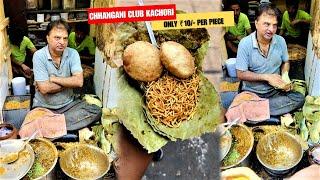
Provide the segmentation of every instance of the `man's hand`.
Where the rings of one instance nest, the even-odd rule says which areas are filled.
[[[56,81],[56,76],[52,75],[49,77],[49,82],[56,83],[56,82],[55,79]]]
[[[292,24],[290,25],[294,27],[297,26],[300,22],[300,20],[294,20],[289,24]]]
[[[286,85],[287,84],[283,81],[281,76],[277,74],[269,74],[268,76],[267,74],[267,79],[266,79],[270,85],[276,88],[278,88],[283,89]]]
[[[23,64],[21,64],[21,67],[24,73],[28,78],[31,77],[32,73],[32,71],[27,65]]]
[[[225,38],[230,41],[232,41],[237,40],[237,36],[235,36],[229,33],[226,33]]]

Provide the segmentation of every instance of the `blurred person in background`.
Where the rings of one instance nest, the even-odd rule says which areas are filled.
[[[74,31],[70,33],[69,38],[69,47],[70,47],[77,50],[80,55],[82,63],[86,63],[88,60],[90,65],[90,63],[93,63],[95,52],[95,48],[96,46],[93,37],[92,38],[89,34],[89,25],[86,23],[77,23],[75,26]]]
[[[279,34],[284,37],[287,43],[298,44],[305,46],[306,46],[308,35],[307,31],[308,31],[311,19],[311,17],[307,12],[298,9],[299,7],[299,0],[286,0],[286,7],[287,9],[284,13],[282,19],[281,29]]]
[[[228,56],[228,58],[232,58],[236,57],[238,48],[238,45],[241,39],[251,33],[251,28],[249,20],[246,14],[240,12],[240,4],[238,0],[232,0],[226,4],[228,5],[230,11],[234,11],[234,26],[230,27],[227,27],[226,30],[225,38]]]
[[[31,69],[32,62],[30,58],[30,60],[26,60],[27,55],[27,51],[31,51],[30,52],[32,56],[36,51],[37,50],[32,42],[28,37],[24,36],[24,32],[22,28],[16,27],[11,27],[8,29],[11,51],[12,69],[14,76],[23,76],[27,78],[31,78],[32,74],[32,67]]]

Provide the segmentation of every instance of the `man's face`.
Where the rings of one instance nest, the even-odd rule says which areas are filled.
[[[47,36],[47,40],[50,50],[51,50],[57,53],[62,53],[67,46],[68,44],[68,33],[66,29],[62,28],[53,27]]]
[[[76,41],[79,42],[79,43],[83,41],[86,35],[84,32],[80,31],[75,31],[76,37]]]
[[[276,16],[268,15],[265,11],[255,22],[257,32],[258,36],[262,37],[266,40],[271,40],[274,34],[276,33],[277,29],[277,20]]]
[[[239,18],[240,12],[240,6],[237,4],[233,5],[231,5],[231,10],[235,11],[234,12],[234,18],[237,20]]]
[[[291,18],[295,18],[297,12],[297,8],[293,6],[289,6],[288,8],[287,6],[289,17]]]

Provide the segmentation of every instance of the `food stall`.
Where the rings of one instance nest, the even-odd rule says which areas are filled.
[[[281,116],[278,122],[271,121],[267,122],[262,121],[258,122],[248,121],[243,124],[250,129],[250,133],[243,132],[239,136],[239,125],[234,125],[229,132],[223,135],[220,139],[220,144],[223,154],[223,158],[221,168],[223,169],[222,178],[243,177],[249,179],[278,179],[289,178],[299,171],[314,164],[318,166],[311,166],[310,171],[306,171],[298,174],[300,178],[303,177],[307,180],[308,175],[319,177],[320,128],[320,116],[319,112],[320,108],[320,81],[319,77],[320,73],[319,36],[319,24],[320,6],[319,1],[313,0],[311,3],[311,9],[310,13],[312,17],[311,27],[308,40],[307,48],[293,44],[288,45],[289,58],[291,67],[290,68],[289,77],[295,91],[299,92],[305,96],[305,101],[302,108],[294,111],[288,116]],[[241,141],[238,137],[246,135],[245,142]],[[254,138],[254,143],[250,144],[248,139]]]
[[[159,49],[149,43],[150,36],[144,22],[134,23],[104,24],[92,26],[92,32],[97,40],[94,73],[94,87],[96,95],[82,97],[91,103],[103,108],[101,120],[92,126],[83,129],[61,139],[51,138],[52,142],[42,138],[37,138],[33,140],[22,150],[23,141],[10,141],[6,144],[1,144],[6,150],[11,149],[21,150],[19,159],[13,163],[8,163],[8,159],[0,158],[0,175],[9,174],[6,178],[17,177],[27,179],[47,178],[52,179],[61,179],[114,178],[117,172],[117,178],[135,177],[144,173],[154,153],[171,141],[184,140],[199,136],[205,133],[212,133],[221,121],[221,111],[219,94],[205,76],[202,69],[204,57],[210,45],[209,41],[211,37],[206,29],[173,30],[169,31],[154,31],[155,39]],[[291,117],[283,117],[277,125],[260,122],[249,122],[242,124],[235,121],[228,131],[221,134],[221,169],[223,177],[244,177],[248,179],[271,178],[280,178],[289,177],[299,170],[313,163],[319,163],[320,122],[319,117],[320,102],[319,71],[319,35],[318,28],[313,28],[309,35],[308,47],[304,49],[294,45],[290,47],[291,60],[296,62],[297,69],[305,61],[305,70],[292,75],[301,76],[301,72],[305,75],[306,83],[302,80],[292,80],[294,88],[299,92],[307,96],[303,108],[295,113]],[[8,82],[10,82],[9,61],[0,60],[1,86],[0,104],[5,101],[3,94],[8,94]],[[112,7],[117,5],[115,1],[93,0],[92,7]],[[49,115],[44,111],[30,111],[29,116],[41,118]],[[319,2],[314,0],[312,13],[315,18],[319,16]],[[187,69],[182,72],[173,67],[186,65]],[[313,23],[313,27],[319,27],[319,17]],[[174,56],[174,51],[178,51],[184,58]],[[19,165],[19,174],[14,174],[17,165]],[[159,103],[169,99],[168,103]],[[47,132],[46,137],[53,136]],[[180,62],[175,66],[174,61]],[[227,123],[223,126],[231,125]]]
[[[57,179],[63,179],[69,177],[76,179],[96,178],[105,177],[117,171],[118,177],[128,177],[136,174],[141,175],[148,165],[151,159],[152,153],[157,151],[170,141],[183,140],[199,136],[205,133],[212,132],[221,119],[221,112],[219,96],[213,86],[204,75],[202,68],[204,57],[208,50],[210,37],[206,29],[155,31],[155,37],[161,48],[157,49],[149,43],[149,35],[143,21],[139,23],[125,23],[96,25],[95,32],[97,43],[94,80],[97,97],[83,97],[87,102],[103,107],[103,111],[101,121],[93,126],[83,129],[76,133],[79,138],[69,137],[62,139],[50,138],[54,143],[37,138],[31,141],[22,152],[25,159],[19,158],[19,163],[26,159],[31,160],[21,171],[28,172],[26,178],[35,178],[50,177],[55,174]],[[141,78],[145,72],[136,72],[138,69],[122,68],[123,60],[129,63],[137,62],[131,59],[145,54],[150,55],[143,57],[138,67],[144,67],[146,71],[154,66],[145,67],[150,61],[159,65],[161,70],[151,82],[144,82]],[[44,110],[31,110],[26,117],[23,125],[32,122],[42,125],[39,119],[54,115]],[[163,91],[161,102],[173,97],[164,111],[174,115],[156,115],[162,112],[162,107],[158,105],[157,100],[159,91]],[[184,54],[176,66],[187,64],[187,70],[180,72],[176,67],[171,69],[174,59],[179,58],[172,49]],[[3,166],[7,175],[5,178],[15,177],[11,173],[18,161],[11,164],[7,163]],[[114,1],[96,1],[91,6],[96,7],[114,7]],[[42,136],[47,138],[52,136],[52,132],[41,131]],[[159,60],[160,54],[169,66],[163,67]],[[4,144],[0,147],[17,146],[18,150],[21,145]],[[139,144],[135,145],[128,139],[133,137]],[[50,156],[44,157],[43,151],[49,152]],[[137,76],[130,74],[131,71],[139,74]],[[134,47],[135,42],[143,44]],[[24,177],[25,174],[21,173],[18,178]],[[92,157],[93,153],[100,158]],[[150,57],[155,57],[154,61],[150,60]],[[7,159],[1,159],[2,164]],[[174,100],[179,98],[181,103]],[[30,147],[35,153],[30,152]],[[92,146],[98,146],[99,150]],[[47,146],[47,149],[40,149]],[[113,167],[109,168],[112,162]],[[174,108],[170,107],[173,103]],[[89,168],[86,163],[91,165]]]

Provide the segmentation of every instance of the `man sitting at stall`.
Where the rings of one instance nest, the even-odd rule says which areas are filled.
[[[95,53],[95,43],[93,39],[89,34],[89,25],[86,23],[77,23],[75,26],[74,32],[71,32],[69,36],[69,47],[73,48],[77,50],[81,57],[81,60],[84,64],[85,62],[86,61],[93,61]]]
[[[76,130],[86,126],[95,121],[100,119],[101,115],[101,108],[95,105],[91,105],[84,101],[76,98],[73,92],[73,88],[83,87],[83,74],[79,55],[77,51],[71,48],[67,47],[68,43],[68,39],[69,25],[63,20],[59,20],[48,23],[46,34],[47,33],[46,37],[48,45],[35,52],[33,59],[34,75],[36,90],[35,96],[33,102],[33,107],[44,107],[56,113],[65,115],[67,130]]]
[[[299,44],[305,46],[306,46],[307,38],[307,31],[311,20],[311,16],[306,12],[302,10],[298,10],[299,4],[299,0],[287,0],[286,3],[287,11],[284,12],[282,20],[281,29],[279,34],[284,37],[287,43]]]
[[[288,53],[286,43],[283,37],[275,34],[277,27],[277,11],[268,4],[259,6],[259,11],[255,21],[256,31],[241,40],[239,46],[236,63],[237,75],[239,79],[243,81],[242,91],[247,91],[255,93],[260,97],[269,99],[270,115],[275,116],[283,115],[301,107],[304,102],[304,96],[300,93],[291,91],[292,86],[288,86],[282,79],[281,74],[287,73],[289,69]]]
[[[234,17],[235,25],[231,27],[227,27],[226,30],[225,38],[226,42],[228,57],[231,58],[236,57],[239,41],[246,36],[251,33],[251,28],[250,23],[248,18],[245,14],[240,12],[240,5],[238,1],[237,0],[233,0],[228,4],[229,10],[230,10],[234,11]]]
[[[31,63],[31,59],[30,58],[30,62],[26,62],[26,58],[27,52],[28,49],[32,55],[37,50],[32,42],[28,37],[24,36],[24,33],[22,29],[18,27],[10,27],[8,30],[9,37],[11,46],[11,55],[12,65],[14,76],[21,76],[21,75],[27,78],[30,78],[32,74],[32,70],[30,67]]]

